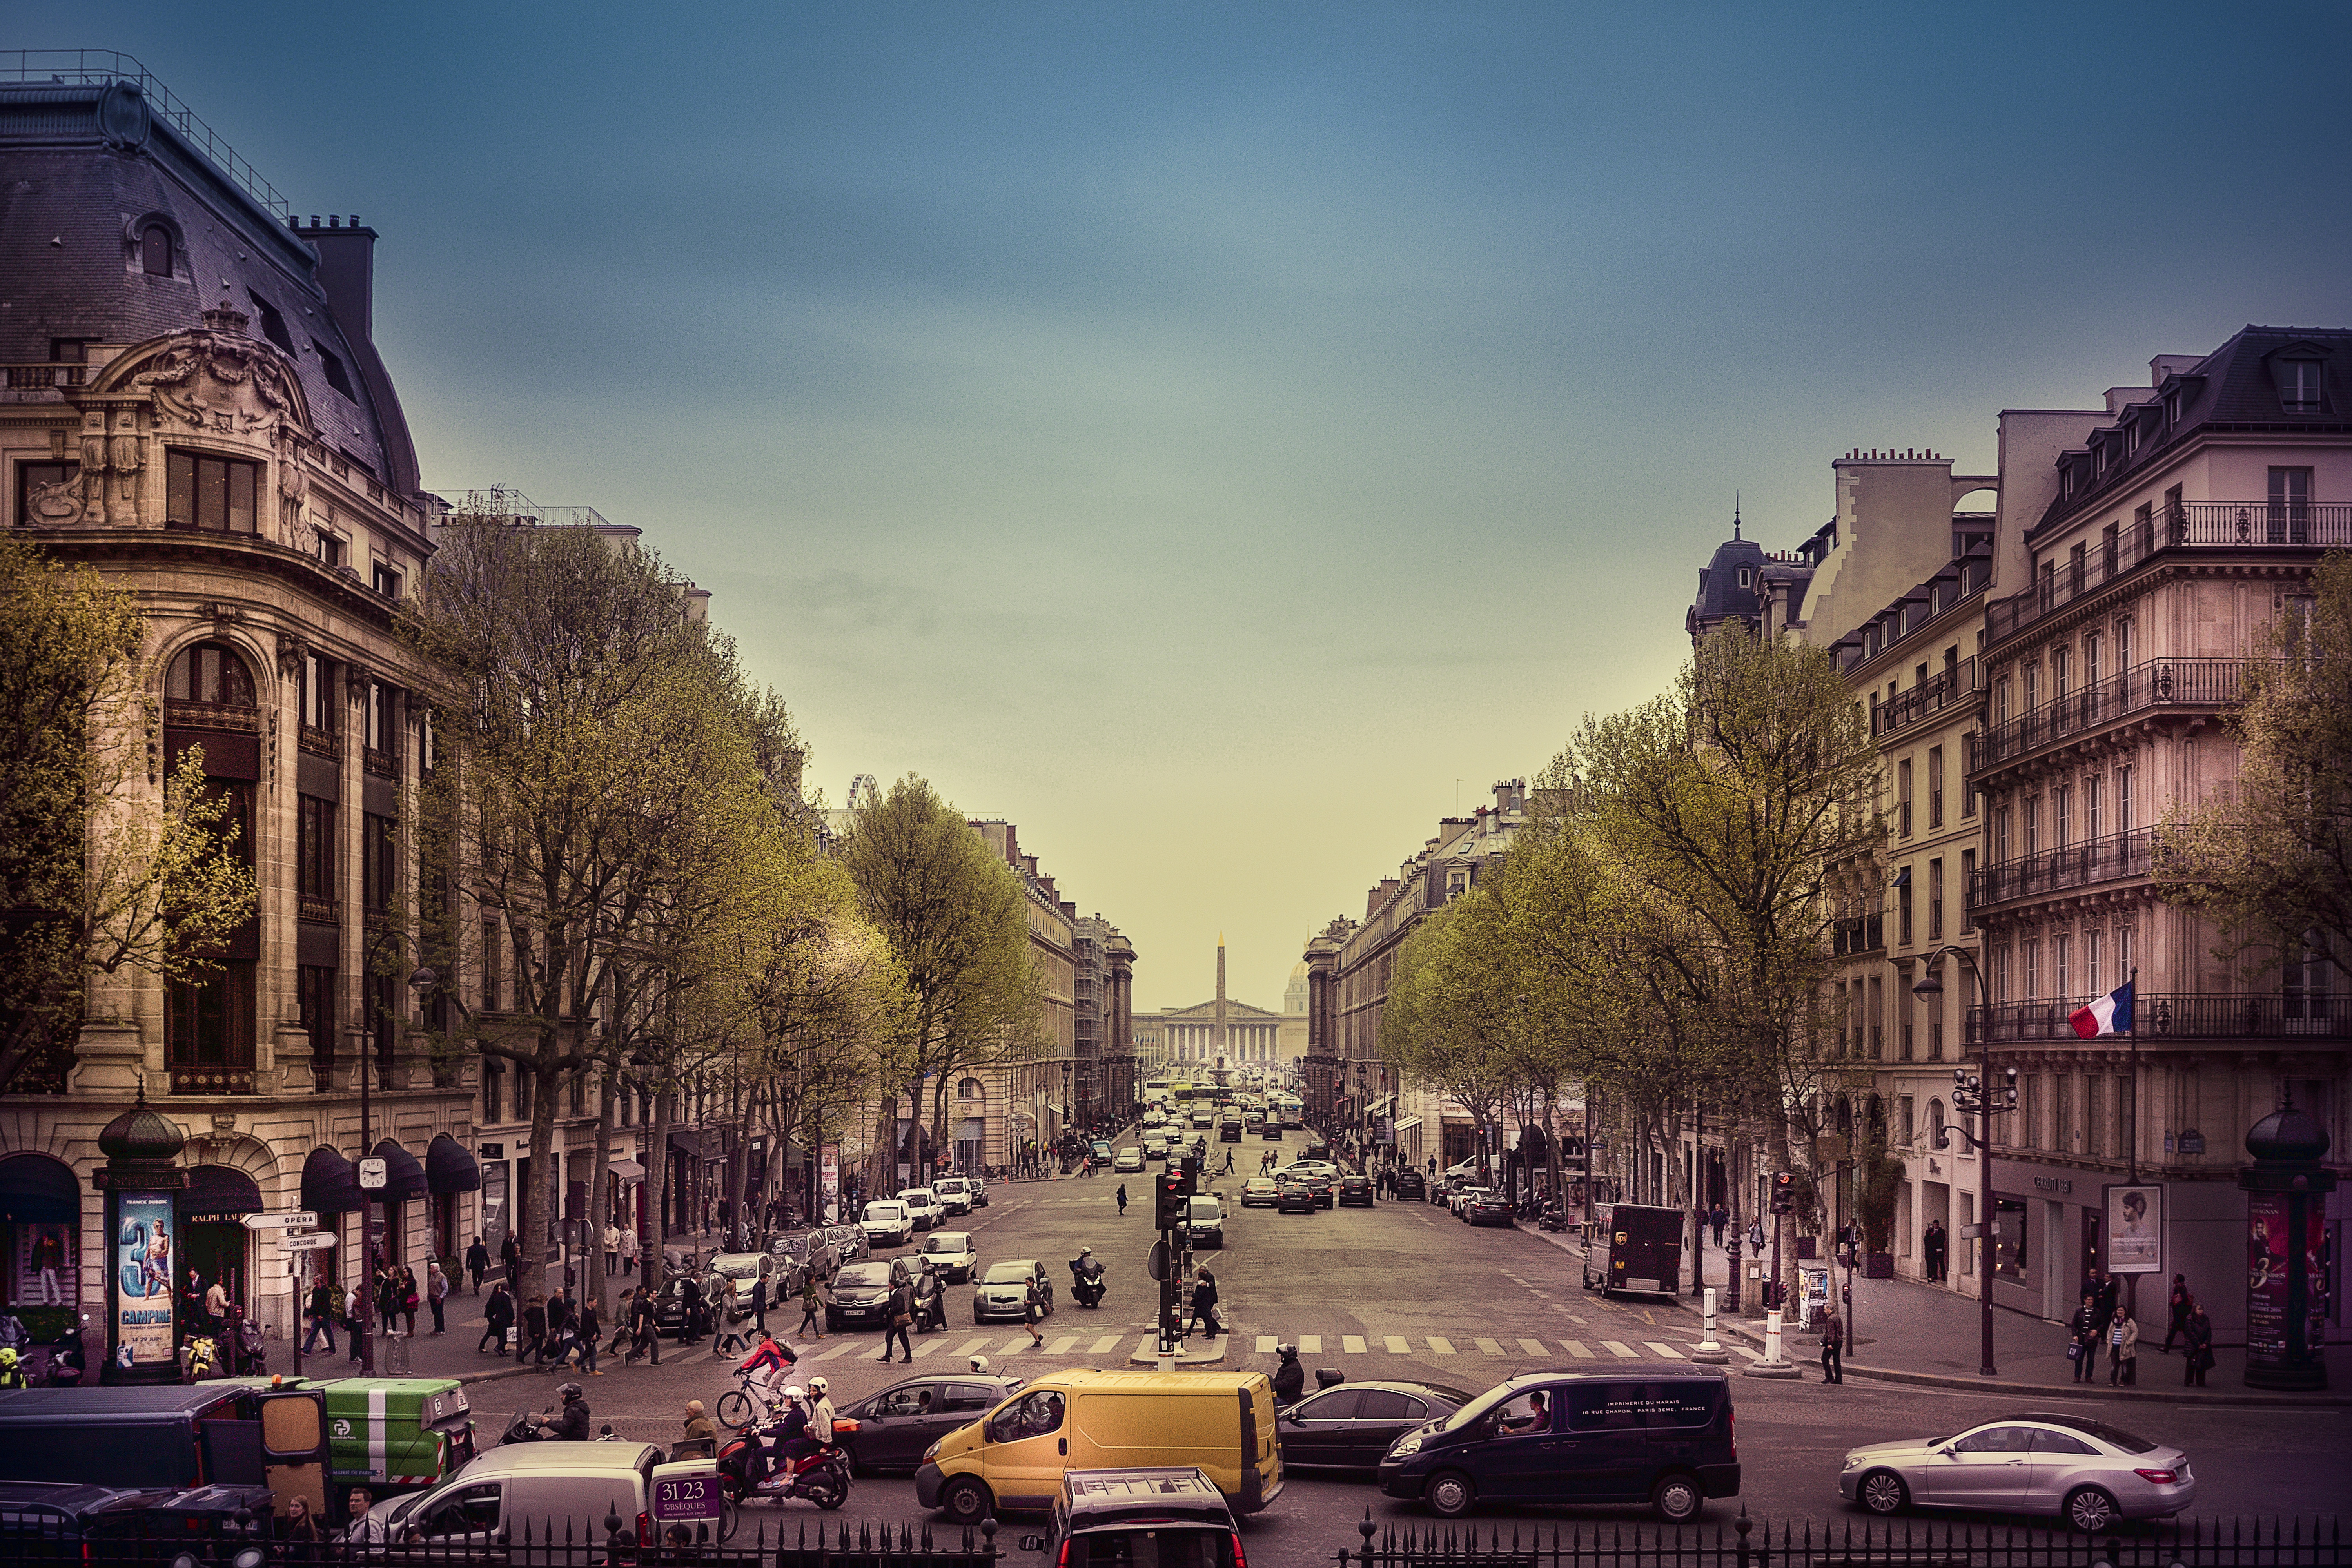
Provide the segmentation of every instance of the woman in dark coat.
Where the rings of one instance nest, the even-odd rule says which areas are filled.
[[[2184,1386],[2206,1387],[2206,1375],[2215,1363],[2211,1348],[2213,1334],[2212,1326],[2201,1303],[2192,1302],[2186,1330],[2187,1336]]]
[[[519,1362],[528,1357],[537,1358],[543,1356],[548,1336],[548,1309],[543,1298],[534,1294],[525,1305],[522,1317],[523,1328],[516,1356]]]

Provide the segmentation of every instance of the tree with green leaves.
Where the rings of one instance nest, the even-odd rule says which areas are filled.
[[[903,970],[907,996],[898,1063],[914,1131],[898,1156],[920,1173],[931,1170],[934,1151],[945,1145],[948,1099],[952,1082],[965,1069],[1022,1059],[1038,1046],[1043,984],[1030,940],[1026,894],[1017,872],[992,851],[966,817],[919,776],[899,779],[882,798],[857,810],[839,858],[856,888],[864,916],[886,936]],[[924,1084],[933,1086],[928,1118],[924,1103]]]
[[[2289,600],[2289,611],[2263,632],[2247,668],[2242,700],[2227,720],[2242,748],[2238,778],[2203,805],[2179,802],[2167,813],[2156,835],[2154,882],[2167,902],[2200,912],[2213,922],[2222,938],[2221,954],[2259,973],[2284,963],[2313,965],[2352,979],[2352,555],[2334,552],[2315,573],[2310,598]]]
[[[111,587],[92,569],[62,567],[32,544],[0,534],[0,1088],[61,1089],[85,1011],[90,977],[138,970],[166,981],[196,980],[218,970],[213,955],[255,911],[257,893],[229,801],[207,787],[201,747],[190,747],[167,772],[158,798],[152,772],[160,743],[154,662],[142,654],[147,626],[131,594]]]

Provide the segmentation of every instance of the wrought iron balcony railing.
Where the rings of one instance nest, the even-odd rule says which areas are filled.
[[[2352,999],[2326,994],[2148,994],[2136,998],[2137,1034],[2143,1042],[2161,1040],[2320,1038],[2336,1040],[2352,1039]],[[2090,998],[2003,1004],[1969,1009],[1968,1028],[1971,1044],[2077,1040],[2068,1016]]]
[[[2142,827],[1993,865],[1972,873],[1968,891],[1972,910],[2025,897],[2147,874],[2152,861],[2154,829]]]
[[[2254,661],[2242,658],[2157,660],[2137,665],[1982,731],[1976,740],[1972,767],[1979,773],[2065,738],[2091,731],[2141,712],[2161,709],[2224,708],[2239,700],[2246,668]]]
[[[1972,704],[1981,694],[1979,661],[1972,655],[1952,669],[1939,674],[1887,701],[1874,706],[1870,713],[1874,737],[1890,736],[1929,716]]]

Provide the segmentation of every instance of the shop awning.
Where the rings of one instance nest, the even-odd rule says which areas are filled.
[[[246,1215],[261,1211],[264,1206],[257,1183],[247,1174],[226,1166],[205,1164],[189,1169],[186,1185],[178,1197],[177,1216],[182,1224],[233,1222]]]
[[[425,1163],[427,1184],[431,1193],[437,1194],[478,1191],[482,1183],[479,1166],[473,1153],[445,1132],[436,1136],[428,1147]]]
[[[1419,1127],[1422,1123],[1422,1117],[1412,1116],[1399,1121],[1395,1125],[1394,1131],[1400,1134]]]
[[[81,1217],[79,1188],[72,1169],[47,1155],[25,1154],[0,1160],[0,1220],[18,1224],[76,1225]]]
[[[334,1149],[323,1146],[315,1148],[305,1160],[301,1180],[301,1207],[322,1214],[352,1213],[362,1208],[364,1201],[357,1184],[356,1168]]]
[[[625,1183],[643,1180],[646,1174],[645,1166],[634,1159],[615,1155],[609,1163],[608,1169],[614,1180]]]
[[[387,1203],[425,1197],[431,1191],[423,1167],[414,1155],[394,1140],[387,1138],[377,1144],[370,1152],[385,1162],[386,1184],[383,1188],[368,1195],[379,1202]]]

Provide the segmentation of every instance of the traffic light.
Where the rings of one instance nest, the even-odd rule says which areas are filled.
[[[1186,1222],[1188,1202],[1196,1190],[1192,1173],[1188,1171],[1163,1171],[1157,1178],[1155,1189],[1155,1222],[1157,1229],[1167,1230],[1177,1228]]]
[[[1770,1209],[1774,1215],[1789,1215],[1794,1212],[1794,1177],[1790,1172],[1779,1172],[1772,1177]]]

